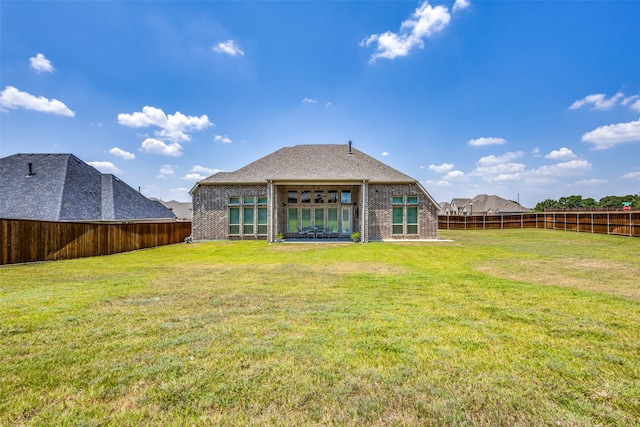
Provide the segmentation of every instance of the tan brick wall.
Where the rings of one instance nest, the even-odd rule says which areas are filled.
[[[369,198],[368,235],[368,240],[395,239],[433,239],[437,238],[437,208],[430,203],[427,197],[417,185],[411,184],[370,184],[368,191]],[[418,234],[410,235],[403,234],[397,235],[392,234],[392,196],[418,196]],[[405,216],[405,231],[406,229],[406,214]]]
[[[267,192],[267,184],[263,185],[222,185],[214,186],[202,185],[198,187],[193,196],[193,225],[192,236],[194,240],[204,240],[229,239],[228,231],[229,227],[228,212],[229,206],[229,197],[268,197]],[[255,236],[242,236],[246,239],[259,237]],[[260,239],[266,238],[261,235]],[[256,226],[253,230],[257,232]]]

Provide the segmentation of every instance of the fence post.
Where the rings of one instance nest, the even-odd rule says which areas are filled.
[[[633,236],[632,231],[632,215],[630,211],[629,214],[629,236],[631,237]]]
[[[594,215],[592,211],[591,216],[591,232],[593,235],[594,231]]]
[[[610,232],[610,214],[611,213],[607,212],[607,233],[609,236]]]

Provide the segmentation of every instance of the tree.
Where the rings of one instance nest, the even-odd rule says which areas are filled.
[[[535,211],[539,211],[541,212],[548,208],[556,208],[560,207],[559,203],[556,201],[552,199],[547,199],[537,204],[536,205],[534,209]]]

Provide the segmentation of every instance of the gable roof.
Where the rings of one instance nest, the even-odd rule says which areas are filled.
[[[501,214],[527,212],[532,211],[514,202],[495,195],[480,194],[472,198],[454,198],[449,206],[453,209],[457,209],[456,214],[463,214],[464,212],[478,214]],[[473,204],[471,209],[471,203]]]
[[[170,210],[158,203],[151,201],[113,175],[101,173],[72,154],[16,154],[0,159],[0,217],[7,218],[59,221],[175,218]]]
[[[185,219],[192,220],[193,213],[192,204],[191,202],[181,202],[173,200],[169,201],[164,201],[159,199],[151,198],[149,199],[157,201],[169,209],[175,214],[178,219]]]
[[[278,181],[360,181],[367,180],[371,182],[415,182],[416,180],[356,149],[352,148],[350,153],[347,145],[341,144],[319,144],[317,145],[299,145],[283,148],[233,172],[220,172],[198,182],[198,184],[245,183],[264,183],[269,180]]]

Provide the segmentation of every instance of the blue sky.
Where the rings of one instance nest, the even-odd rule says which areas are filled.
[[[103,172],[113,173],[148,196],[189,202],[188,191],[197,181],[220,170],[233,171],[286,145],[354,142],[354,147],[421,181],[438,202],[485,193],[518,201],[528,208],[545,199],[577,194],[592,198],[640,193],[640,1],[566,1],[467,1],[447,2],[382,1],[138,2],[69,2],[1,1],[0,6],[0,157],[21,153],[73,153]]]

